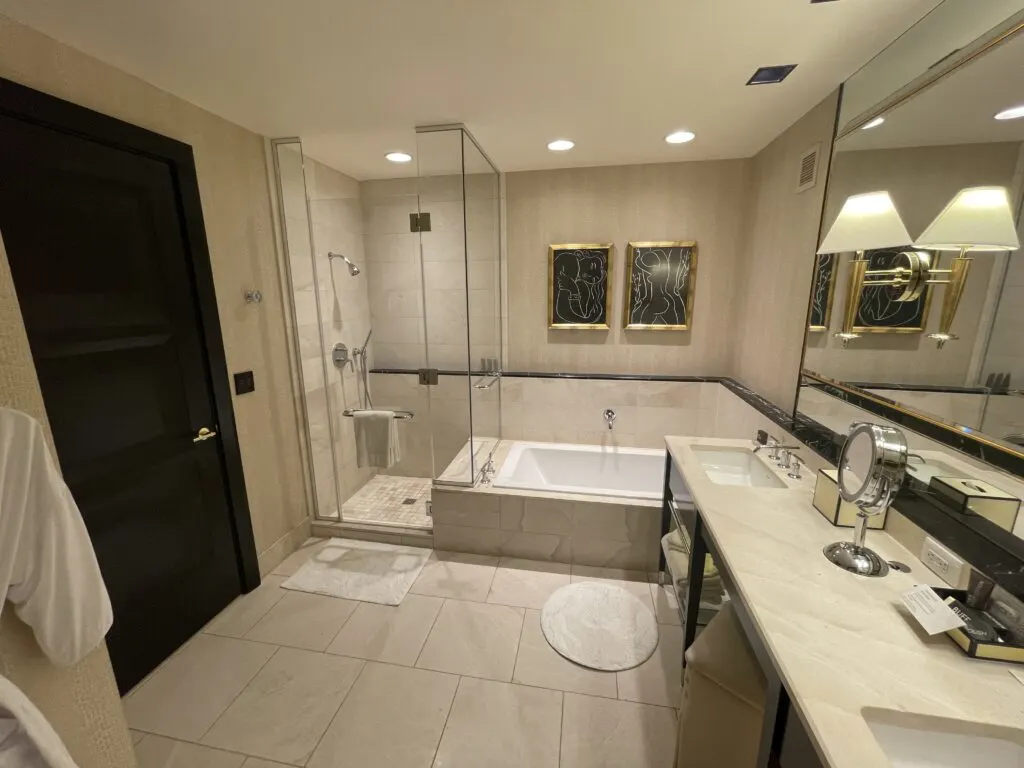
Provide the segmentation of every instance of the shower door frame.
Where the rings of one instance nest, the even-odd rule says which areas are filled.
[[[304,423],[304,439],[308,460],[305,467],[314,520],[318,522],[344,522],[338,468],[334,416],[328,384],[329,376],[320,301],[319,278],[316,261],[316,247],[306,174],[304,151],[300,137],[280,137],[269,140],[273,164],[274,182],[277,195],[278,217],[287,283],[287,298],[290,309],[293,331],[294,356],[293,361],[297,369],[301,393],[300,401]],[[284,192],[278,150],[279,146],[291,144],[298,146],[303,183],[303,194],[309,243],[309,255],[313,277],[313,291],[317,321],[317,336],[319,340],[320,360],[322,370],[332,468],[332,484],[335,495],[336,518],[322,515],[317,490],[307,390],[302,362],[298,317],[295,299],[295,286],[292,271],[292,255],[288,240],[288,226],[284,200]]]

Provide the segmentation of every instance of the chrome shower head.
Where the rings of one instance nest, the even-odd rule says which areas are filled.
[[[328,252],[328,257],[330,261],[336,258],[340,258],[347,264],[350,275],[354,277],[359,275],[361,271],[360,267],[358,266],[344,254],[332,252]]]

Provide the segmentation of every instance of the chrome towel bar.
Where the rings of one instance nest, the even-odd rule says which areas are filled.
[[[394,410],[394,418],[401,420],[412,420],[414,417],[414,412],[403,410]],[[343,416],[348,417],[352,417],[358,412],[362,412],[375,409],[345,409],[343,412]],[[382,411],[387,409],[378,409]]]

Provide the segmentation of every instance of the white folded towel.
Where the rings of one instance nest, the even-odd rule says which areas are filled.
[[[397,421],[394,411],[384,410],[360,410],[353,413],[357,454],[357,466],[362,467],[389,468],[400,461],[401,457]]]

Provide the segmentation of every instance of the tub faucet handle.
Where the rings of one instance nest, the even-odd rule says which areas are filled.
[[[609,430],[612,430],[615,422],[617,418],[617,415],[614,410],[610,409],[606,409],[603,413],[603,417],[607,425]]]

